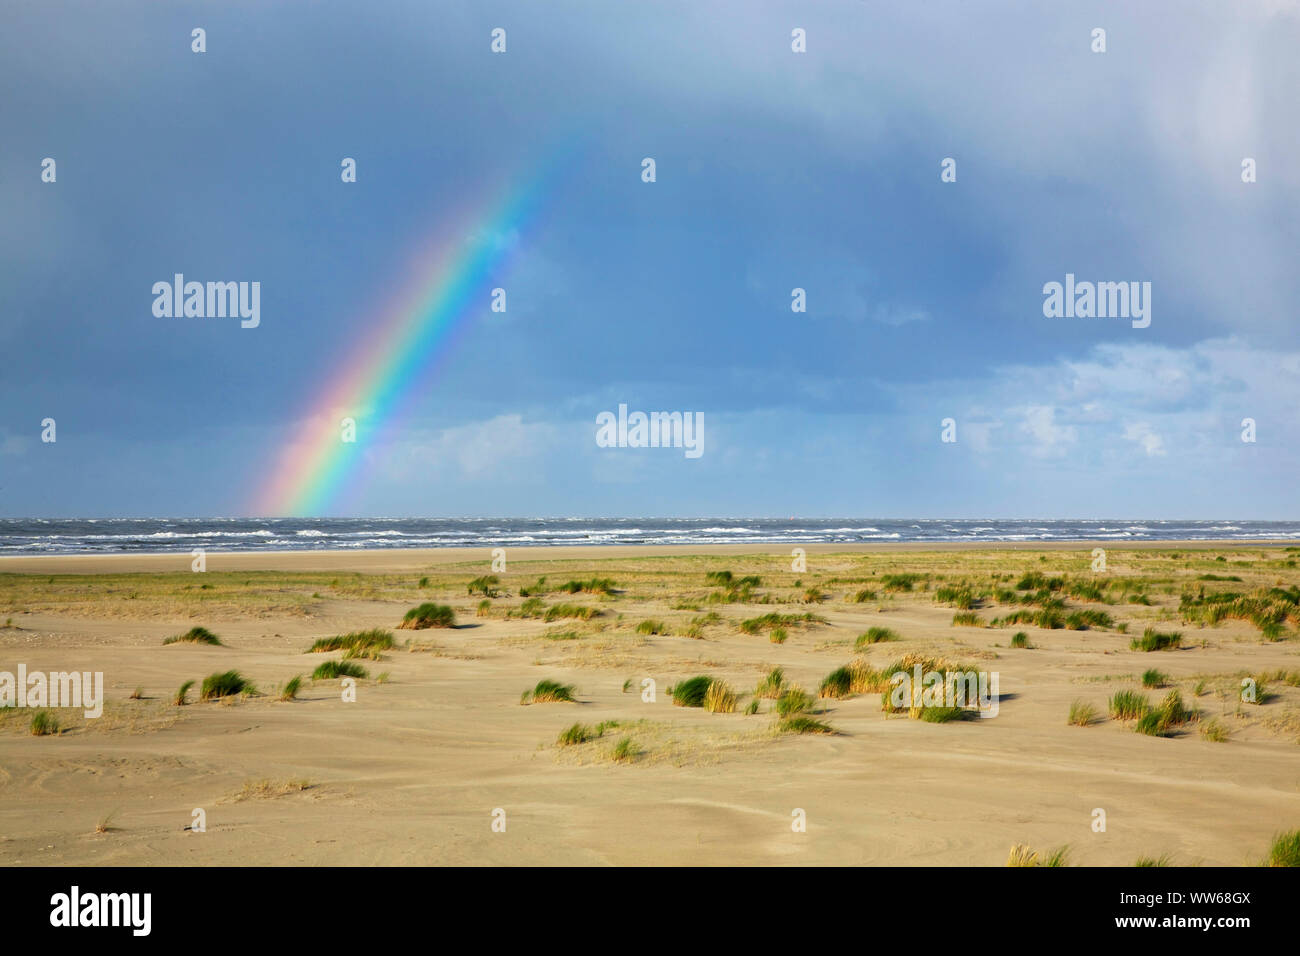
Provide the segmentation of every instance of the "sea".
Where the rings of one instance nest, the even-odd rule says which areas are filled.
[[[1077,540],[1118,541],[1300,539],[1300,522],[1227,520],[1026,520],[794,518],[557,518],[168,518],[29,519],[0,518],[0,555],[109,554],[204,551],[217,552],[344,550],[407,548],[577,545],[676,545],[719,544],[790,545],[814,543],[845,544],[893,542],[1057,542]]]

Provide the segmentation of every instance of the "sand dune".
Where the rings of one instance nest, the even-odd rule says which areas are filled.
[[[61,709],[62,734],[32,737],[24,708],[0,711],[0,862],[8,864],[757,864],[1002,865],[1015,842],[1043,849],[1067,844],[1076,863],[1131,865],[1139,855],[1171,854],[1175,862],[1238,865],[1258,861],[1275,832],[1300,826],[1300,688],[1274,678],[1263,706],[1238,702],[1240,676],[1300,672],[1296,639],[1265,640],[1248,620],[1203,627],[1180,618],[1179,595],[1187,588],[1247,590],[1300,583],[1293,552],[1255,544],[1164,545],[1110,551],[1108,576],[1142,589],[1152,604],[1066,602],[1067,608],[1099,607],[1130,628],[953,627],[954,608],[935,601],[936,586],[1034,571],[1088,581],[1091,544],[1064,548],[809,548],[808,571],[793,573],[788,555],[757,553],[753,547],[514,549],[489,614],[478,618],[465,582],[489,571],[486,555],[462,551],[209,555],[207,574],[188,573],[188,555],[0,559],[0,670],[102,670],[109,699],[98,721]],[[742,713],[758,680],[773,666],[813,693],[823,677],[855,656],[854,638],[875,624],[901,636],[860,653],[877,668],[910,652],[938,656],[999,672],[1002,698],[997,718],[940,724],[882,714],[878,692],[821,702],[834,736],[779,734],[767,699],[757,714]],[[402,646],[360,663],[369,673],[346,703],[338,680],[305,682],[298,701],[277,701],[274,687],[338,654],[304,654],[315,639],[367,628],[394,628],[406,610],[425,600],[451,604],[462,627],[393,632]],[[1167,738],[1144,736],[1116,719],[1081,728],[1065,723],[1072,700],[1090,701],[1104,716],[1107,697],[1152,666],[1169,674],[1170,687],[1143,692],[1155,703],[1174,686],[1201,717]],[[170,699],[182,681],[233,668],[255,680],[261,695],[176,707]],[[723,679],[741,695],[736,714],[673,706],[666,688],[697,673]],[[588,622],[508,618],[540,575],[547,575],[543,604],[593,605],[603,612]],[[703,572],[721,567],[763,579],[746,603],[711,603]],[[739,630],[738,621],[769,612],[820,614],[827,622],[789,627],[785,644]],[[576,686],[578,702],[520,705],[520,694],[544,677]],[[1182,649],[1143,654],[1128,647],[1150,622],[1185,635]],[[620,724],[591,742],[560,749],[556,736],[576,721],[594,727],[605,720]],[[595,574],[614,579],[615,595],[557,594],[558,584]],[[220,635],[223,646],[162,645],[163,639],[199,623]],[[914,591],[888,592],[872,581],[905,570],[922,576]],[[1214,718],[1230,735],[1216,744],[1198,731]],[[985,622],[1010,610],[991,599],[974,612]],[[616,763],[610,751],[629,736],[638,755]],[[657,681],[657,701],[644,703],[638,689],[646,676]],[[637,634],[637,623],[660,619],[669,634]],[[792,603],[814,585],[825,594],[820,603]],[[206,833],[188,830],[197,807],[206,813]],[[1032,650],[1008,646],[1019,629],[1029,634]],[[796,809],[806,811],[807,832],[791,831]],[[712,610],[722,619],[681,633]],[[875,600],[849,601],[862,587],[878,591]],[[505,810],[505,832],[491,829],[496,808]],[[1098,807],[1106,812],[1106,832],[1091,828]],[[1197,581],[1215,572],[1241,582]]]

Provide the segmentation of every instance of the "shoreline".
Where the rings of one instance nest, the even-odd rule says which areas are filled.
[[[948,553],[1001,551],[1030,553],[1101,549],[1111,552],[1165,550],[1232,550],[1298,547],[1296,539],[1139,540],[1118,542],[1113,539],[1076,539],[1045,542],[916,542],[676,544],[507,546],[508,562],[594,560],[776,554],[787,556],[791,547],[801,547],[808,554]],[[275,571],[352,570],[379,572],[489,560],[494,546],[488,545],[413,549],[397,548],[206,552],[207,571]],[[193,559],[189,551],[166,552],[0,556],[0,573],[32,574],[47,573],[70,573],[74,574],[188,571]]]

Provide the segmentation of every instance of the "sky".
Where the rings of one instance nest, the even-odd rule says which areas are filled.
[[[0,18],[0,517],[231,516],[293,513],[347,516],[776,516],[1300,519],[1300,106],[1300,0],[965,3],[535,0],[515,2],[51,2],[6,4]],[[178,273],[190,280],[260,282],[260,320],[155,316],[153,285]],[[1151,322],[1044,316],[1044,284],[1077,280],[1151,283]],[[619,408],[701,414],[704,452],[598,445],[596,417]],[[375,350],[407,371],[385,402],[364,387],[338,405],[333,387]],[[422,322],[447,326],[434,345],[382,351],[394,327],[419,333]],[[427,316],[392,304],[423,284],[452,303]],[[326,495],[311,455],[342,456],[344,480]],[[527,194],[528,215],[494,216],[506,196]],[[435,265],[489,250],[479,272]],[[356,441],[340,447],[343,416],[356,421]],[[806,290],[806,312],[791,311],[794,288]],[[342,181],[343,158],[356,160],[356,182]],[[492,289],[506,290],[506,311],[492,311]],[[1243,159],[1255,160],[1256,182],[1242,182]],[[206,52],[193,52],[192,29],[205,30]],[[956,181],[942,181],[943,159],[955,159]]]

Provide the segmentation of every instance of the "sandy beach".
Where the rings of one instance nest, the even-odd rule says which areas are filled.
[[[103,716],[57,708],[58,733],[33,735],[30,707],[0,709],[0,863],[121,865],[434,864],[758,864],[1003,865],[1017,843],[1042,852],[1065,846],[1072,864],[1130,866],[1142,855],[1182,865],[1258,863],[1275,833],[1300,827],[1300,659],[1294,601],[1300,549],[1275,542],[1078,543],[1037,546],[807,546],[806,569],[792,568],[792,555],[758,546],[510,548],[505,569],[471,595],[473,580],[494,574],[488,549],[208,554],[204,573],[191,572],[189,554],[0,558],[0,671],[104,673]],[[879,689],[817,696],[828,675],[851,664],[877,676],[899,660],[923,659],[999,675],[997,716],[936,722],[883,711]],[[353,702],[343,681],[309,676],[341,653],[308,653],[314,641],[370,629],[392,632],[393,646],[357,659]],[[1176,690],[1187,715],[1154,736],[1107,712],[1117,691],[1140,693],[1154,709]],[[775,668],[813,699],[799,714],[833,732],[796,733],[757,686]],[[736,695],[732,711],[674,705],[668,688],[706,674]],[[1282,608],[1278,630],[1240,616],[1207,616],[1219,593]],[[234,669],[254,683],[256,692],[199,702],[202,679]],[[452,607],[457,626],[398,629],[407,611],[426,602]],[[520,702],[543,679],[572,687],[574,702]],[[1133,650],[1147,630],[1181,636],[1169,650]],[[162,643],[195,627],[207,628],[221,644]],[[1093,720],[1067,723],[1074,704],[1093,707]],[[566,746],[558,738],[577,723],[588,738]],[[281,700],[283,685],[301,674],[297,699]],[[187,680],[197,681],[182,706],[173,697]],[[1106,548],[1104,571],[1093,570],[1094,547]],[[1242,680],[1261,692],[1243,701]],[[1096,612],[1082,628],[1071,615]]]

